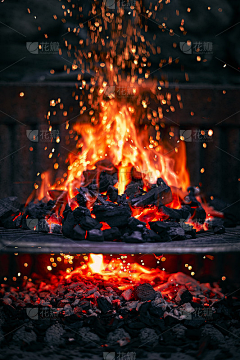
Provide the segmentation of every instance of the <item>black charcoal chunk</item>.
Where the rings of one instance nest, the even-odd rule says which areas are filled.
[[[79,223],[80,219],[85,217],[86,216],[91,216],[90,210],[88,208],[81,206],[80,206],[76,208],[73,212],[74,217],[76,221],[76,223]]]
[[[106,314],[109,311],[113,309],[113,307],[111,303],[104,297],[99,297],[98,299],[97,297],[97,302],[98,306],[102,313]]]
[[[86,230],[84,230],[78,225],[76,225],[73,230],[73,239],[78,240],[84,240],[86,235]]]
[[[156,292],[152,286],[152,285],[148,283],[145,283],[140,285],[135,289],[136,297],[142,301],[154,300],[156,296]]]
[[[79,222],[79,225],[85,230],[97,229],[101,229],[102,225],[95,219],[90,216],[86,216],[82,218],[81,218]]]
[[[125,235],[123,236],[123,240],[128,243],[140,243],[144,242],[144,240],[142,236],[142,233],[139,231],[135,231],[130,235]]]
[[[143,192],[143,188],[142,190],[143,184],[142,180],[141,182],[132,182],[127,185],[125,192],[126,195],[131,198],[137,195],[141,195]]]
[[[92,229],[87,232],[87,240],[92,241],[104,241],[104,239],[103,232],[101,230],[97,229]]]
[[[169,231],[168,229],[168,234],[169,234],[172,240],[184,240],[186,238],[184,229],[177,223],[169,223],[170,227]]]
[[[110,203],[109,205],[94,205],[92,213],[95,214],[96,218],[99,222],[105,222],[111,227],[122,227],[126,226],[128,221],[129,217],[131,217],[131,211],[128,205],[124,205],[114,206]]]
[[[25,211],[25,217],[28,217],[34,219],[44,219],[46,215],[47,215],[51,214],[51,210],[53,207],[56,201],[50,200],[47,204],[42,201],[37,202],[39,203],[30,202],[27,207]]]
[[[170,203],[172,201],[172,197],[171,188],[163,181],[164,180],[160,178],[157,180],[157,184],[153,185],[152,186],[152,187],[148,192],[143,194],[139,196],[134,197],[131,201],[132,206],[137,207],[144,207],[150,205],[162,206],[162,205]]]
[[[179,305],[181,305],[185,303],[189,303],[191,302],[193,297],[191,293],[187,290],[183,291],[179,291],[177,296],[176,301]]]
[[[122,204],[123,205],[127,205],[127,198],[126,194],[121,194],[123,195],[118,195],[117,202],[120,206]]]
[[[104,240],[107,241],[117,240],[121,238],[121,233],[117,227],[113,227],[113,228],[103,230]]]
[[[160,235],[161,234],[166,234],[169,229],[170,229],[170,225],[167,223],[165,223],[160,221],[156,221],[154,222],[149,222],[149,225],[151,229],[152,230],[158,234]]]
[[[161,242],[162,240],[162,238],[152,230],[150,230],[146,229],[143,234],[143,237],[145,241],[156,242]]]
[[[109,197],[110,201],[115,202],[117,201],[118,197],[118,189],[111,185],[110,185],[107,190],[107,194]]]
[[[165,214],[169,216],[170,219],[179,221],[182,220],[187,220],[191,215],[191,207],[185,206],[184,206],[180,209],[174,209],[163,206],[161,209],[162,209]]]
[[[81,189],[78,189],[79,192],[76,197],[77,201],[79,205],[80,206],[81,206],[85,207],[87,202],[87,197],[88,189],[83,187],[79,188]]]
[[[129,218],[128,223],[128,227],[132,229],[133,230],[139,230],[139,229],[138,225],[142,225],[144,228],[146,225],[146,223],[141,221],[134,217],[130,217],[132,218]]]
[[[99,180],[99,191],[100,193],[105,192],[107,191],[109,186],[112,185],[112,186],[116,184],[118,180],[116,175],[117,175],[116,173],[112,175],[109,174],[105,172],[101,172]]]
[[[68,205],[68,209],[66,205],[66,208],[63,213],[64,217],[62,223],[62,232],[64,236],[72,238],[73,236],[73,229],[76,224],[73,213],[69,206]]]
[[[2,226],[7,229],[14,229],[19,228],[22,223],[23,216],[18,214],[12,214],[9,216],[5,216],[9,214],[7,213],[5,213],[5,215],[1,217],[0,222],[0,226]]]
[[[202,206],[199,206],[199,207],[195,209],[195,214],[194,212],[193,220],[196,220],[198,223],[203,224],[204,224],[206,217],[206,213],[204,209],[203,210]]]
[[[0,219],[3,217],[8,217],[13,213],[18,213],[20,208],[20,205],[17,199],[17,197],[6,197],[8,198],[1,199],[0,202]]]

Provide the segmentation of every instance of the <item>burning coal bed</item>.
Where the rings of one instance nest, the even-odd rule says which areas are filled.
[[[127,185],[124,193],[119,195],[117,186],[118,180],[118,171],[109,161],[99,161],[96,165],[96,170],[89,170],[84,172],[86,183],[77,190],[77,195],[69,200],[67,191],[48,190],[48,199],[44,198],[39,201],[32,201],[26,206],[20,205],[14,197],[7,198],[0,201],[0,225],[9,229],[19,228],[35,230],[42,232],[60,233],[69,238],[79,241],[83,240],[96,241],[123,241],[127,243],[164,242],[175,240],[182,240],[196,237],[196,230],[206,230],[210,227],[216,233],[224,233],[223,219],[217,218],[206,218],[206,213],[201,203],[197,198],[199,194],[199,188],[189,187],[187,192],[168,186],[162,178],[158,178],[155,184],[144,183],[143,175],[132,168],[131,173],[131,182]]]
[[[107,264],[103,262],[103,255],[90,254],[91,261],[67,275],[49,276],[48,280],[26,281],[17,288],[2,283],[0,293],[0,326],[1,346],[8,352],[17,347],[24,351],[41,352],[47,356],[45,352],[54,349],[54,355],[63,349],[70,355],[72,350],[77,349],[78,354],[86,352],[100,355],[104,352],[118,351],[135,353],[136,359],[143,357],[145,352],[156,352],[166,359],[173,353],[200,358],[207,351],[212,351],[212,358],[223,359],[231,357],[239,345],[239,328],[240,302],[236,295],[227,297],[223,295],[218,284],[200,283],[191,277],[180,272],[169,275],[157,268],[149,270],[135,263],[131,267],[132,277],[120,270],[120,260],[113,259]],[[1,353],[0,358],[5,359]]]

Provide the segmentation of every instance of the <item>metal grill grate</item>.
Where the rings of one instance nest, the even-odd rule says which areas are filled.
[[[21,230],[12,230],[0,229],[0,253],[31,253],[35,254],[48,253],[80,253],[127,254],[148,253],[163,254],[193,254],[202,253],[206,254],[211,253],[235,252],[240,252],[240,226],[235,228],[227,229],[225,234],[217,235],[209,231],[204,233],[198,234],[196,239],[192,239],[180,241],[176,241],[161,243],[145,243],[143,244],[115,242],[102,242],[76,241],[66,238],[62,235],[38,233],[33,231]]]

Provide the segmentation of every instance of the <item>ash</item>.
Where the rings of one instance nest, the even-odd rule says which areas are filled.
[[[55,285],[41,282],[38,286],[29,281],[21,288],[16,288],[5,285],[1,285],[0,298],[0,328],[1,346],[0,359],[43,359],[47,357],[58,360],[86,358],[97,359],[108,359],[105,353],[116,353],[112,359],[160,359],[165,358],[190,360],[195,358],[216,359],[238,358],[240,332],[239,327],[240,302],[235,293],[233,297],[225,297],[217,286],[211,287],[207,284],[201,284],[194,279],[182,273],[177,273],[169,276],[167,282],[154,287],[149,283],[133,285],[127,289],[122,289],[121,285],[97,277],[91,281],[83,278],[77,281],[73,279],[64,279]]]

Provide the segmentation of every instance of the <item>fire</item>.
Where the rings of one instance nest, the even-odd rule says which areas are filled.
[[[101,274],[104,269],[103,260],[103,255],[101,254],[92,254],[91,252],[90,257],[91,262],[89,262],[89,266],[93,274],[96,273],[97,273]]]
[[[65,279],[77,279],[83,277],[87,279],[91,280],[96,277],[99,276],[104,280],[112,282],[118,284],[118,288],[122,290],[130,287],[135,284],[138,284],[147,281],[154,284],[154,279],[163,280],[165,281],[167,277],[166,272],[157,268],[153,269],[149,269],[135,262],[128,260],[126,261],[127,256],[122,255],[121,258],[114,258],[109,261],[104,258],[102,254],[95,254],[91,253],[89,256],[89,260],[80,267],[78,267],[69,274],[65,275]],[[121,278],[121,284],[118,283]]]
[[[203,291],[205,295],[204,300],[207,303],[216,301],[216,298],[223,298],[220,287],[215,283],[213,288],[208,284],[201,284],[192,276],[196,274],[192,271],[191,272],[191,276],[181,272],[171,274],[167,273],[164,269],[160,269],[158,264],[155,268],[148,268],[133,261],[136,259],[134,257],[131,261],[127,255],[121,255],[121,258],[112,258],[109,262],[109,259],[101,254],[89,254],[86,263],[72,271],[69,269],[64,275],[65,280],[69,283],[83,281],[89,283],[100,284],[102,281],[112,287],[122,291],[129,289],[134,289],[135,286],[145,283],[150,283],[156,291],[161,291],[163,296],[167,301],[171,301],[176,297],[179,290],[187,288],[192,294],[194,296],[193,301],[199,302],[198,294]],[[187,270],[192,270],[192,266],[188,266]],[[210,289],[211,293],[209,294]]]
[[[131,107],[131,112],[126,105],[119,105],[116,101],[112,100],[106,103],[102,103],[102,110],[99,121],[97,125],[76,123],[73,128],[81,137],[76,147],[81,148],[81,152],[77,157],[72,154],[69,155],[70,163],[68,177],[65,185],[68,189],[70,198],[73,198],[76,193],[75,188],[81,185],[84,180],[83,171],[96,169],[95,164],[101,160],[108,159],[118,170],[118,186],[119,194],[123,194],[127,184],[131,181],[131,170],[133,166],[141,175],[145,184],[151,184],[156,182],[157,178],[162,177],[169,186],[181,187],[184,191],[190,184],[188,172],[186,168],[186,154],[184,142],[179,141],[176,153],[174,148],[169,151],[157,142],[153,146],[151,142],[149,145],[148,132],[146,129],[140,131],[136,125],[135,113]]]

